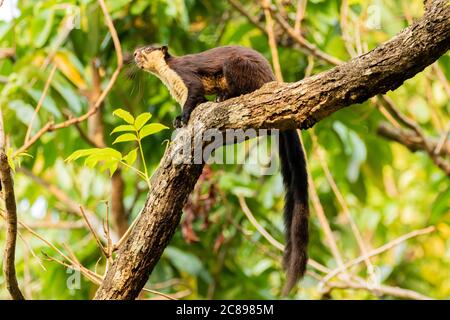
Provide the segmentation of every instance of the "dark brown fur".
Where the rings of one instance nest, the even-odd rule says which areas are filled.
[[[220,101],[243,94],[251,92],[259,88],[264,84],[275,80],[273,73],[269,64],[263,56],[254,50],[238,46],[227,46],[211,49],[200,53],[174,57],[167,54],[166,62],[183,80],[189,90],[188,98],[183,108],[183,112],[180,119],[182,123],[187,123],[191,113],[195,106],[205,101],[205,95],[217,94],[217,100]]]

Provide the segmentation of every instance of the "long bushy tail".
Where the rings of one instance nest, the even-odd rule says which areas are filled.
[[[279,149],[282,175],[286,191],[284,212],[286,243],[283,260],[283,266],[286,270],[287,280],[283,290],[283,295],[287,295],[297,282],[305,274],[308,257],[307,251],[308,241],[308,220],[309,216],[308,195],[308,177],[305,157],[299,137],[295,129],[280,132],[280,140]]]

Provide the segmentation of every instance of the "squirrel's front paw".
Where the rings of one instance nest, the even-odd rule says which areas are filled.
[[[183,125],[182,116],[178,116],[174,119],[173,124],[173,125],[175,128],[179,128],[183,127]]]
[[[173,123],[174,127],[176,128],[180,128],[186,125],[187,125],[189,119],[189,115],[185,114],[183,114],[181,115],[176,117]]]

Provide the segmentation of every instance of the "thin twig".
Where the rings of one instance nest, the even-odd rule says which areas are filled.
[[[103,246],[103,245],[97,234],[93,228],[92,227],[86,215],[82,206],[79,206],[79,209],[82,216],[88,227],[95,239],[100,250],[107,260],[108,259],[110,258],[109,254]]]
[[[322,150],[317,141],[317,137],[312,129],[310,130],[311,136],[313,142],[313,146],[315,150],[321,166],[325,174],[326,178],[342,209],[345,216],[349,223],[360,250],[363,256],[367,256],[367,250],[360,232],[351,214],[347,204],[336,183],[330,171],[325,158],[322,152]],[[365,258],[365,262],[368,269],[368,273],[371,278],[374,279],[374,268],[369,258]]]
[[[33,114],[28,127],[24,141],[24,144],[29,140],[33,125],[35,119],[45,99],[47,92],[49,88],[54,75],[57,67],[55,63],[50,72],[50,74],[46,82],[40,98],[36,107]]]
[[[304,50],[309,54],[313,55],[320,60],[333,65],[337,65],[342,63],[342,61],[324,52],[319,49],[314,45],[295,32],[295,31],[289,24],[281,15],[277,13],[273,13],[273,16],[275,19],[287,33],[287,37],[288,36]],[[264,33],[267,34],[267,31],[264,25],[259,22],[258,20],[245,10],[245,9],[238,1],[234,0],[227,0],[231,5],[242,14],[256,27]]]
[[[107,263],[107,268],[106,266],[105,273],[109,269],[110,265],[112,262],[113,246],[112,241],[110,234],[109,217],[109,206],[108,202],[105,202],[106,209],[106,213],[103,225],[104,233],[106,240]]]
[[[295,18],[294,29],[295,33],[300,35],[301,33],[301,26],[302,22],[305,17],[306,8],[307,4],[307,0],[298,0],[297,3],[296,20]]]
[[[309,176],[309,182],[310,198],[322,229],[325,235],[325,238],[329,248],[338,266],[343,266],[343,260],[338,248],[337,243],[329,224],[318,196],[316,187],[314,182],[311,176]]]
[[[389,97],[385,96],[378,96],[383,104],[392,115],[407,127],[411,129],[415,132],[417,136],[423,143],[424,149],[435,164],[439,168],[446,173],[446,175],[450,177],[450,164],[433,151],[436,150],[431,146],[429,142],[425,137],[419,124],[415,121],[401,113],[396,107],[393,101]]]
[[[308,53],[321,60],[327,63],[334,65],[338,65],[344,63],[341,60],[322,51],[317,47],[313,44],[308,41],[299,34],[295,32],[295,31],[283,17],[279,14],[275,12],[274,17],[275,19],[289,36],[303,49]]]
[[[444,145],[447,145],[448,137],[450,134],[450,120],[447,124],[447,126],[438,143],[434,149],[434,154],[436,155],[441,154],[441,152],[443,149]],[[447,149],[449,150],[450,150],[450,148]],[[444,148],[446,149],[448,148]],[[450,155],[450,152],[449,153]]]
[[[270,235],[265,229],[262,225],[260,225],[248,207],[244,197],[242,196],[238,196],[239,202],[244,213],[252,224],[265,239],[276,248],[281,251],[284,251],[284,245],[279,242]],[[328,269],[324,266],[311,259],[308,259],[308,264],[312,267],[322,272]]]
[[[260,225],[255,217],[254,217],[247,204],[244,197],[239,195],[238,198],[241,208],[242,209],[244,213],[252,224],[263,237],[271,244],[278,249],[282,251],[284,250],[284,245],[279,242],[275,239]]]
[[[271,50],[272,59],[275,75],[278,82],[283,82],[283,75],[282,75],[277,46],[274,31],[274,24],[271,11],[270,12],[271,0],[263,0],[262,2],[263,10],[265,15],[266,23],[266,32],[268,36],[268,40],[269,46]]]
[[[346,0],[342,0],[340,10],[340,24],[342,33],[342,37],[347,51],[350,55],[352,57],[356,56],[356,52],[352,43],[351,38],[349,33],[348,22],[348,1]]]
[[[402,128],[395,128],[384,122],[378,124],[377,133],[386,138],[400,143],[406,147],[412,152],[415,152],[421,150],[426,152],[425,147],[426,149],[423,139],[419,138],[415,132],[411,130]],[[425,137],[429,146],[433,149],[435,154],[444,157],[450,155],[450,143],[445,143],[445,139],[440,138],[439,140],[435,138],[431,137]],[[441,143],[444,141],[444,144]]]
[[[370,258],[380,254],[414,237],[430,233],[435,231],[435,227],[431,226],[426,228],[418,230],[413,231],[391,241],[378,248],[371,251],[359,257],[348,262],[342,267],[337,268],[333,270],[323,278],[322,283],[326,284],[329,280],[338,275],[345,270],[366,260]]]
[[[332,282],[328,284],[329,290],[336,289],[344,289],[361,290],[365,290],[371,292],[375,291],[379,294],[389,295],[400,298],[418,300],[432,300],[432,298],[421,294],[412,290],[395,287],[387,286],[383,285],[378,287],[375,289],[363,284],[345,283],[346,284],[336,282]]]
[[[258,21],[259,20],[245,10],[245,8],[236,0],[228,0],[229,3],[238,11],[243,15],[256,27],[261,31],[264,33],[266,33],[266,29],[264,25]]]

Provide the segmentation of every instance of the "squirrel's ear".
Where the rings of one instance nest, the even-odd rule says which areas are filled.
[[[168,45],[162,45],[161,48],[162,51],[166,54],[168,51]]]

